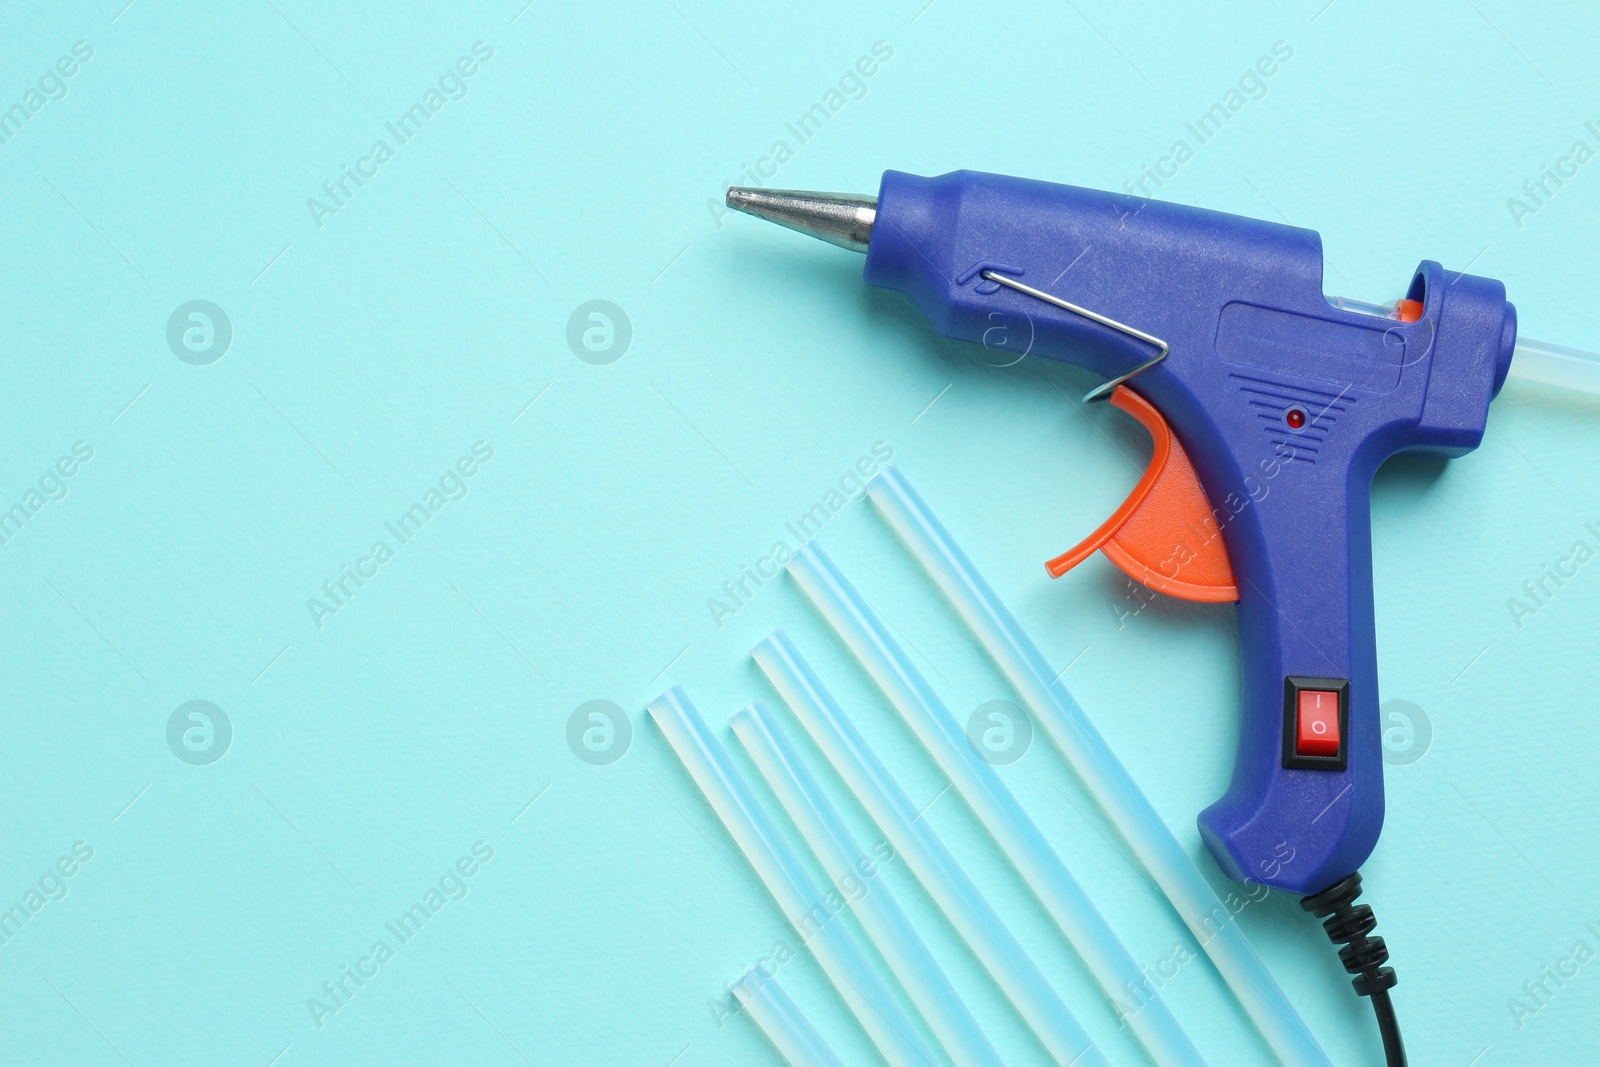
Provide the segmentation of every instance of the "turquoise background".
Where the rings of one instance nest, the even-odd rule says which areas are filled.
[[[819,3],[781,10],[689,0],[412,5],[101,0],[7,5],[0,34],[0,108],[17,102],[81,40],[94,54],[0,149],[0,508],[10,508],[81,440],[94,453],[0,550],[0,676],[5,679],[0,908],[19,903],[78,841],[94,853],[0,950],[4,1061],[91,1064],[749,1064],[776,1060],[747,1018],[717,1019],[722,986],[788,936],[783,919],[641,709],[666,685],[682,683],[747,770],[726,717],[769,689],[746,654],[772,628],[787,627],[932,819],[1115,1063],[1144,1062],[1089,978],[931,763],[787,579],[771,580],[719,626],[708,605],[859,460],[882,441],[1024,622],[1210,877],[1192,818],[1223,790],[1231,765],[1238,683],[1231,609],[1158,599],[1140,612],[1103,558],[1051,583],[1039,564],[1095,527],[1130,487],[1147,445],[1118,412],[1076,406],[1088,376],[1035,361],[997,370],[977,350],[938,340],[902,298],[863,287],[852,255],[716,209],[723,186],[788,141],[774,186],[871,191],[885,167],[930,174],[968,167],[1117,189],[1140,176],[1278,40],[1294,55],[1158,195],[1321,230],[1331,293],[1391,300],[1421,257],[1507,281],[1527,335],[1593,349],[1600,162],[1590,162],[1520,225],[1506,202],[1600,124],[1594,5],[1344,0],[1271,4]],[[1389,823],[1364,874],[1402,980],[1395,999],[1418,1063],[1564,1063],[1593,1052],[1600,963],[1584,966],[1518,1026],[1508,1002],[1581,941],[1600,951],[1596,686],[1600,564],[1590,564],[1519,625],[1507,602],[1600,525],[1600,400],[1512,381],[1479,451],[1455,462],[1395,461],[1374,486],[1374,552],[1383,695],[1422,707],[1435,733],[1424,759],[1389,769]],[[957,716],[1011,693],[867,505],[854,502],[828,521],[821,541],[904,637]],[[1187,937],[1055,753],[1042,741],[1003,773],[1142,962],[1164,959]],[[1240,919],[1336,1063],[1379,1063],[1376,1031],[1319,930],[1283,895]],[[1041,1062],[1041,1051],[898,861],[883,873],[1010,1062]],[[1185,966],[1164,992],[1211,1064],[1267,1063],[1265,1047],[1204,961]],[[307,605],[479,441],[494,457],[319,628]],[[781,969],[782,983],[851,1063],[872,1053],[809,957]],[[631,717],[631,747],[604,767],[582,762],[567,742],[568,718],[588,700],[613,700]],[[214,701],[233,724],[225,758],[195,767],[168,748],[167,719],[188,700]],[[194,298],[223,307],[234,335],[221,360],[196,367],[167,346],[168,316]],[[580,361],[565,341],[568,316],[595,298],[625,309],[633,340],[609,366]],[[493,54],[408,144],[385,130],[480,40]],[[405,946],[385,930],[478,843],[493,855]],[[878,42],[893,52],[806,144],[786,131]],[[394,955],[321,1026],[306,1003],[383,938]],[[394,154],[319,227],[306,203],[383,138]]]

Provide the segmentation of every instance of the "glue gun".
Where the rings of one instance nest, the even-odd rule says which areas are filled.
[[[1114,193],[968,171],[930,178],[888,171],[877,197],[732,188],[728,206],[865,254],[865,282],[908,294],[942,335],[995,348],[1012,362],[1032,354],[1069,361],[1108,379],[1084,399],[1106,399],[1138,420],[1153,437],[1154,456],[1126,502],[1083,543],[1047,564],[1057,578],[1098,549],[1131,577],[1163,593],[1200,601],[1237,601],[1243,714],[1236,763],[1227,793],[1198,816],[1203,839],[1228,876],[1302,894],[1317,893],[1353,874],[1374,848],[1384,817],[1368,495],[1375,471],[1389,456],[1406,451],[1458,456],[1477,447],[1485,431],[1488,406],[1507,378],[1516,344],[1516,314],[1501,283],[1422,262],[1392,308],[1326,298],[1320,237],[1310,230]],[[1558,381],[1573,371],[1560,350],[1541,346],[1528,360],[1536,378]]]

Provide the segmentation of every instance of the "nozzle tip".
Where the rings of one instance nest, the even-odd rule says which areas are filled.
[[[845,194],[764,189],[745,187],[729,187],[725,197],[726,206],[731,209],[767,220],[838,246],[859,252],[867,251],[876,214],[877,198],[858,194]]]

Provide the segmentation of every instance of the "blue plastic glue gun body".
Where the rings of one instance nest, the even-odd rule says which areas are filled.
[[[1505,381],[1515,343],[1516,317],[1500,283],[1421,263],[1392,317],[1334,307],[1324,295],[1321,240],[1309,230],[1117,194],[975,172],[927,178],[891,171],[884,175],[866,250],[865,281],[909,294],[941,334],[994,348],[1070,361],[1113,380],[1139,370],[1116,390],[1112,400],[1141,419],[1156,439],[1156,458],[1127,505],[1057,571],[1099,547],[1128,573],[1167,593],[1204,600],[1236,600],[1242,663],[1242,717],[1236,766],[1227,793],[1199,816],[1201,832],[1226,874],[1298,893],[1315,893],[1356,870],[1374,848],[1383,820],[1383,792],[1368,496],[1374,473],[1387,457],[1406,450],[1458,456],[1481,442],[1489,403]]]

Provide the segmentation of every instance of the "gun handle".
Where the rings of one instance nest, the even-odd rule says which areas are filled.
[[[1356,870],[1374,848],[1382,825],[1384,805],[1372,587],[1369,495],[1372,471],[1348,470],[1343,501],[1327,491],[1327,470],[1295,470],[1291,460],[1277,479],[1261,482],[1262,499],[1233,497],[1217,510],[1229,526],[1231,555],[1237,579],[1242,703],[1238,756],[1228,793],[1198,816],[1200,830],[1226,874],[1301,894],[1314,892]]]

